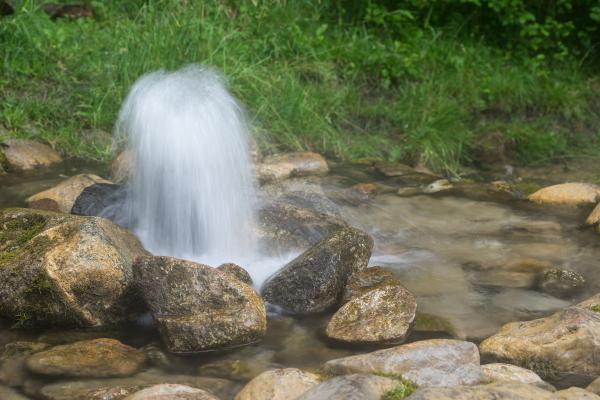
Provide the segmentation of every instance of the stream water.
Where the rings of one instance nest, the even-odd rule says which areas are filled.
[[[342,215],[349,223],[370,232],[375,240],[375,250],[369,265],[381,265],[390,268],[410,291],[417,295],[418,311],[444,318],[452,326],[455,337],[478,341],[492,334],[504,323],[515,320],[524,320],[546,315],[600,291],[600,276],[596,272],[600,255],[600,244],[596,233],[580,227],[588,209],[559,210],[533,206],[522,200],[483,201],[444,193],[403,197],[389,193],[380,195],[370,202],[359,206],[340,205]],[[156,366],[166,373],[185,373],[217,376],[243,381],[265,369],[278,366],[317,368],[323,361],[371,349],[342,347],[326,340],[322,333],[330,314],[307,318],[297,318],[271,313],[267,337],[259,343],[226,353],[209,353],[187,356],[160,355],[156,357]],[[585,288],[567,298],[559,298],[519,285],[517,277],[491,270],[469,268],[474,265],[482,266],[499,265],[519,258],[533,258],[549,262],[554,266],[570,268],[582,274],[586,280]],[[114,337],[138,347],[151,345],[156,353],[161,355],[159,339],[146,320],[130,326],[103,331],[25,331],[11,329],[7,322],[0,325],[0,346],[15,340],[37,340],[53,343],[62,343],[93,337]],[[0,177],[0,207],[23,206],[25,197],[55,185],[66,176],[90,171],[105,176],[106,166],[95,163],[73,161],[45,171]],[[358,182],[376,182],[391,187],[401,185],[396,179],[383,177],[363,166],[338,165],[321,181],[325,193],[331,194]],[[417,331],[409,336],[409,341],[430,337],[448,337],[449,333]]]

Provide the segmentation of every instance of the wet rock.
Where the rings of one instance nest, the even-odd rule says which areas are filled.
[[[380,162],[376,162],[373,166],[379,172],[388,177],[400,177],[404,176],[417,175],[418,173],[415,169],[407,165],[399,163]]]
[[[0,356],[0,381],[6,385],[16,387],[22,386],[28,375],[25,364],[26,359],[32,354],[43,350],[47,348],[49,344],[36,342],[14,342],[6,344],[3,351]]]
[[[31,355],[26,362],[28,369],[38,374],[56,376],[89,377],[94,378],[128,376],[133,374],[139,370],[146,360],[144,353],[113,339],[104,338],[57,346]]]
[[[389,280],[387,284],[371,290],[360,296],[352,299],[338,310],[332,317],[326,329],[326,335],[332,339],[348,343],[397,344],[405,341],[414,322],[417,306],[415,297],[396,280]]]
[[[274,249],[274,251],[296,249],[304,249],[317,243],[334,232],[340,229],[348,226],[346,222],[339,218],[309,209],[295,206],[290,204],[279,202],[274,202],[263,207],[259,212],[259,237],[261,237],[266,249]]]
[[[296,153],[289,153],[267,157],[264,160],[264,161],[256,166],[256,171],[259,182],[263,183],[285,179],[291,177],[295,177],[315,175],[324,175],[328,173],[329,168],[325,159],[320,154],[311,152],[298,152]]]
[[[323,366],[323,371],[336,375],[355,373],[370,373],[399,375],[419,386],[443,386],[470,385],[479,383],[485,379],[479,363],[479,353],[475,344],[468,342],[446,339],[433,339],[415,342],[369,353],[328,361]]]
[[[600,397],[595,394],[578,387],[572,387],[567,389],[556,392],[556,393],[553,399],[560,400],[600,400]]]
[[[591,225],[597,224],[600,220],[600,202],[593,210],[590,214],[586,220],[586,224]]]
[[[423,194],[423,190],[421,187],[407,186],[406,187],[402,187],[397,190],[396,194],[401,197],[409,197],[421,194]]]
[[[329,215],[335,217],[340,217],[341,213],[339,207],[324,194],[321,190],[309,191],[297,191],[288,191],[278,198],[278,200],[287,203],[303,208],[311,209],[317,212]]]
[[[359,183],[348,188],[334,194],[335,200],[340,202],[355,206],[367,203],[376,197],[380,190],[378,185],[371,183]]]
[[[438,388],[440,387],[426,387],[418,390],[410,396],[405,399],[410,400],[556,400],[553,393],[532,385],[514,382],[499,382],[494,384],[471,386],[461,386]]]
[[[290,262],[265,282],[262,289],[263,295],[267,301],[282,307],[288,312],[296,314],[308,314],[321,312],[336,304],[340,297],[349,276],[353,273],[365,268],[371,255],[373,240],[369,235],[355,228],[344,228],[335,232]]]
[[[96,175],[90,174],[81,174],[69,178],[54,187],[29,197],[26,201],[29,207],[42,210],[54,211],[66,213],[70,213],[73,206],[76,200],[84,189],[96,183],[110,183],[110,182]]]
[[[399,382],[390,378],[380,376],[364,374],[354,374],[350,375],[337,377],[325,381],[311,388],[298,398],[300,400],[349,400],[353,399],[368,400],[379,400],[388,391],[398,386]]]
[[[134,271],[141,293],[151,311],[160,333],[169,350],[174,353],[193,352],[234,347],[251,343],[260,339],[266,333],[266,312],[262,300],[251,287],[236,279],[230,279],[227,275],[209,266],[169,257],[147,257],[139,257],[134,265]]]
[[[19,139],[10,139],[0,143],[0,153],[3,153],[2,159],[2,163],[7,169],[16,171],[23,170],[30,170],[41,167],[47,167],[51,165],[63,161],[59,154],[48,146],[35,141]]]
[[[545,204],[574,205],[596,203],[600,198],[600,187],[594,184],[582,183],[564,183],[543,188],[530,195],[528,199],[536,203]]]
[[[204,390],[219,398],[225,399],[232,398],[239,389],[239,385],[224,379],[201,377],[185,375],[176,375],[164,374],[154,369],[131,377],[120,378],[64,381],[49,384],[43,387],[40,392],[41,397],[48,400],[120,400],[141,390],[159,384],[175,384],[184,385]]]
[[[548,317],[522,322],[512,322],[505,325],[494,335],[483,341],[480,345],[480,351],[483,357],[521,366],[533,370],[544,379],[554,381],[573,382],[587,384],[600,374],[600,364],[597,360],[600,355],[600,314],[586,308],[578,307],[570,307],[559,311]]]
[[[84,189],[76,199],[70,211],[73,214],[87,216],[102,216],[118,223],[122,220],[123,207],[126,197],[126,188],[122,186],[110,183],[96,183]]]
[[[577,272],[571,270],[556,268],[549,268],[542,273],[537,283],[538,289],[557,297],[568,297],[574,294],[580,290],[585,286],[585,280],[582,275]]]
[[[126,397],[125,400],[220,400],[210,393],[200,389],[178,384],[160,384],[144,389]]]
[[[123,321],[135,298],[131,290],[132,274],[131,269],[132,259],[146,253],[132,234],[105,219],[96,217],[81,217],[58,213],[25,209],[6,209],[0,211],[0,283],[0,315],[16,320],[21,324],[42,324],[64,326],[93,327]]]
[[[135,166],[133,154],[130,150],[125,150],[118,154],[112,162],[110,168],[110,172],[111,178],[114,183],[121,184],[125,183],[132,175],[134,171]]]
[[[600,376],[597,378],[589,384],[586,388],[587,391],[600,395]]]
[[[238,265],[234,263],[225,263],[217,267],[217,269],[225,273],[229,274],[242,282],[252,286],[253,282],[249,273],[244,269]]]
[[[248,347],[239,351],[235,352],[235,356],[206,363],[198,368],[198,375],[222,378],[237,381],[247,382],[264,372],[270,369],[279,367],[274,361],[275,351],[271,350],[264,350]]]
[[[414,322],[413,331],[417,332],[428,333],[445,334],[451,337],[458,337],[456,329],[450,321],[445,318],[440,316],[427,313],[422,313],[418,312],[416,316]]]
[[[29,400],[29,398],[22,395],[15,390],[11,388],[0,385],[0,399],[5,400]]]
[[[174,357],[164,351],[163,350],[159,343],[153,342],[139,348],[145,355],[147,359],[149,364],[155,367],[160,368],[164,370],[170,370],[177,361]]]
[[[355,272],[349,277],[343,293],[342,303],[346,303],[352,299],[360,296],[371,290],[381,286],[394,279],[393,273],[389,270],[379,266],[374,266]]]
[[[431,194],[435,193],[449,190],[453,188],[455,186],[447,180],[445,179],[441,179],[435,181],[424,187],[423,192],[426,194]]]
[[[532,384],[546,389],[549,385],[544,382],[536,373],[530,370],[509,364],[501,363],[489,363],[481,366],[483,372],[487,379],[493,382],[518,382],[528,384]]]
[[[298,398],[308,390],[319,384],[320,380],[317,375],[294,368],[286,368],[284,369],[276,369],[264,372],[249,382],[236,396],[234,400],[293,400]]]

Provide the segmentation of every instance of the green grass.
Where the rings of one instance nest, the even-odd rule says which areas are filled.
[[[221,70],[228,80],[231,89],[246,107],[258,142],[265,151],[314,149],[333,157],[354,160],[376,158],[426,163],[434,169],[458,172],[460,164],[476,160],[482,138],[494,133],[515,147],[514,158],[523,162],[546,160],[572,153],[591,152],[600,139],[600,80],[582,70],[575,62],[546,67],[513,58],[475,39],[457,38],[451,31],[428,29],[402,40],[370,32],[362,26],[346,25],[322,13],[322,2],[242,1],[235,7],[226,2],[161,1],[93,2],[96,18],[52,21],[39,10],[39,1],[24,1],[15,16],[0,18],[0,135],[38,138],[70,155],[100,159],[110,158],[110,132],[127,89],[140,75],[160,68],[173,69],[189,63],[208,64]]]

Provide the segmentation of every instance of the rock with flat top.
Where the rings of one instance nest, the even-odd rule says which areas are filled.
[[[110,183],[110,182],[96,175],[90,174],[81,174],[69,178],[55,186],[49,189],[33,195],[26,199],[28,207],[43,210],[70,213],[75,202],[85,188],[98,183]]]

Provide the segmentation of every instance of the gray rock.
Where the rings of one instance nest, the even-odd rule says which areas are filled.
[[[323,371],[336,375],[355,373],[370,373],[399,375],[419,386],[441,386],[472,385],[482,382],[485,378],[480,366],[479,353],[475,344],[463,341],[444,339],[435,339],[415,342],[369,353],[347,357],[326,362],[323,366]]]
[[[217,267],[217,269],[234,277],[244,283],[251,285],[253,284],[252,278],[248,272],[240,266],[234,263],[226,263]]]
[[[337,377],[325,381],[311,388],[298,398],[298,400],[379,400],[389,390],[393,389],[399,385],[399,382],[390,378],[380,376],[364,374],[354,374],[350,375]]]
[[[175,384],[160,384],[144,389],[126,397],[125,400],[219,400],[217,397],[201,389],[193,388],[185,385]]]
[[[19,324],[91,327],[124,321],[135,299],[131,289],[132,277],[131,265],[135,257],[146,253],[137,240],[132,234],[105,219],[97,217],[81,217],[64,214],[26,209],[6,209],[0,211],[0,297],[0,315],[16,320]]]
[[[255,342],[264,336],[266,329],[266,313],[263,301],[250,286],[209,266],[169,257],[147,257],[138,257],[134,265],[134,271],[139,288],[153,316],[162,337],[170,351],[176,353],[194,352],[235,347]]]
[[[405,399],[409,400],[556,400],[553,393],[531,385],[513,382],[501,382],[485,385],[445,387],[426,387],[418,390],[410,396]]]
[[[265,282],[262,289],[263,295],[267,301],[282,307],[288,312],[296,314],[308,314],[321,312],[333,306],[338,302],[348,278],[351,274],[365,268],[371,255],[373,240],[369,235],[355,228],[344,228],[335,232],[290,262]]]
[[[266,371],[250,381],[236,396],[234,400],[293,400],[299,398],[303,393],[319,384],[320,380],[317,375],[294,368],[285,368]]]
[[[393,273],[389,270],[379,266],[374,266],[354,273],[350,276],[347,282],[342,299],[342,303],[346,303],[352,299],[360,296],[375,288],[383,285],[394,278]]]
[[[122,223],[125,219],[123,217],[123,210],[126,194],[126,187],[106,182],[100,182],[87,187],[79,194],[70,210],[71,214],[89,216],[102,216],[110,219],[118,223]]]

